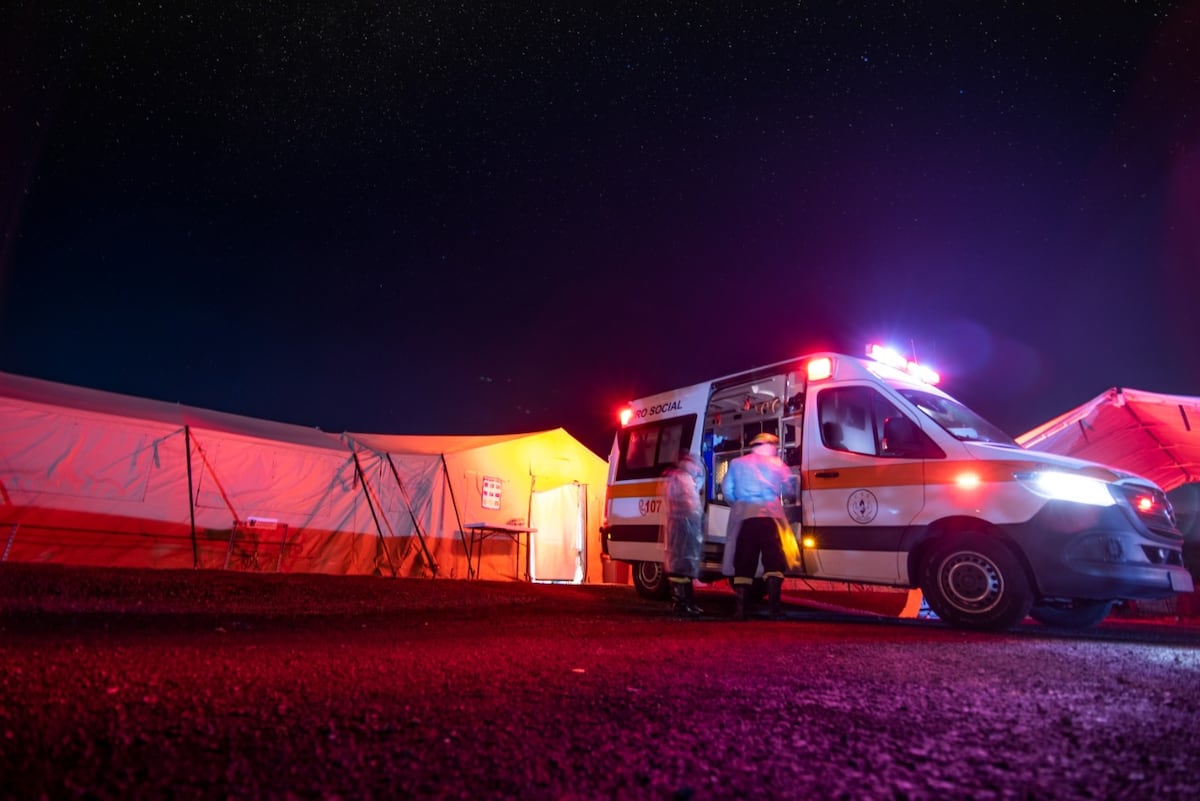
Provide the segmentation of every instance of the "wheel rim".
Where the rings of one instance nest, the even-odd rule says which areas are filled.
[[[984,613],[995,607],[1001,600],[1005,587],[1003,575],[995,563],[983,555],[975,552],[958,552],[948,557],[942,564],[939,573],[939,584],[943,595],[950,604],[961,611],[976,614]]]
[[[660,564],[651,562],[640,562],[637,568],[637,576],[643,586],[649,589],[654,588],[662,581],[662,568]]]

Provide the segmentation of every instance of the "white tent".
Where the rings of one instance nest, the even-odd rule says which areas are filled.
[[[1132,389],[1114,388],[1016,438],[1026,448],[1082,458],[1108,465],[1149,478],[1168,491],[1184,484],[1200,480],[1200,402],[1200,398],[1161,394]]]
[[[258,571],[500,578],[532,577],[547,580],[600,581],[598,517],[607,472],[605,462],[561,429],[490,437],[396,437],[323,433],[318,430],[109,393],[0,373],[0,560],[135,567],[240,569]],[[520,543],[501,538],[485,541],[477,571],[468,559],[464,522],[517,523],[539,530]],[[488,508],[483,509],[476,490],[487,478]]]
[[[1018,442],[1028,448],[1095,461],[1151,479],[1169,493],[1176,510],[1180,528],[1190,540],[1200,540],[1200,398],[1156,393],[1126,388],[1114,388],[1016,438]]]

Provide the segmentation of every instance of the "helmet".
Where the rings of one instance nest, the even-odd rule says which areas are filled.
[[[749,443],[751,447],[762,445],[779,445],[779,439],[776,435],[766,432],[761,432],[753,437]]]

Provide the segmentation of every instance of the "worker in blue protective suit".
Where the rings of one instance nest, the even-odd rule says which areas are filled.
[[[780,497],[793,478],[791,471],[778,455],[779,438],[763,431],[751,439],[751,452],[733,460],[722,482],[723,496],[731,505],[723,566],[724,574],[733,578],[736,601],[735,619],[746,620],[746,599],[754,580],[761,556],[768,593],[770,616],[774,619],[782,618],[780,594],[787,561],[781,542],[781,536],[789,530]]]
[[[699,617],[703,611],[695,604],[693,580],[699,575],[703,541],[703,495],[706,484],[706,471],[699,458],[686,451],[664,476],[665,539],[664,568],[671,591],[674,612],[678,617],[692,618]]]

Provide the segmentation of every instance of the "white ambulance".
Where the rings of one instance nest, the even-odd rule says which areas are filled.
[[[1022,449],[1014,440],[935,386],[937,375],[889,350],[872,347],[867,358],[821,352],[640,399],[624,410],[611,454],[602,541],[608,558],[630,563],[638,593],[663,598],[667,590],[662,564],[660,477],[685,449],[700,454],[708,470],[704,581],[719,579],[729,510],[719,487],[731,460],[745,453],[752,436],[765,430],[780,437],[780,456],[800,478],[798,496],[783,501],[801,549],[793,577],[921,589],[931,609],[949,625],[974,629],[1007,629],[1029,616],[1048,625],[1084,627],[1098,623],[1118,599],[1162,599],[1194,588],[1182,560],[1182,541],[1164,491],[1146,479],[1094,463]]]

